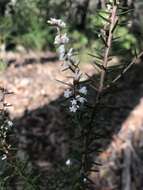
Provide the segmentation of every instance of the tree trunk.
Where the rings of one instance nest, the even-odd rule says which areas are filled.
[[[90,0],[77,0],[73,2],[72,1],[70,16],[70,18],[73,18],[73,23],[79,30],[83,30],[85,28],[86,24],[86,19],[89,5],[90,1]]]

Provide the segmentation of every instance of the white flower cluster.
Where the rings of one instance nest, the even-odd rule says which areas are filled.
[[[13,125],[12,121],[8,120],[6,120],[3,125],[0,126],[0,139],[2,137],[6,138],[7,134],[7,133],[9,130]]]
[[[73,86],[74,90],[70,90],[70,89],[65,90],[64,95],[65,98],[71,98],[71,105],[69,108],[70,112],[76,112],[80,107],[80,105],[87,101],[85,97],[83,97],[87,94],[87,90],[85,86],[79,88],[80,85],[79,85],[82,74],[78,66],[79,61],[76,61],[75,58],[73,50],[73,48],[68,49],[67,46],[68,42],[69,44],[69,39],[67,35],[67,33],[63,33],[62,28],[65,28],[66,25],[62,20],[58,19],[52,18],[47,22],[49,23],[57,28],[57,34],[55,38],[54,44],[58,46],[58,49],[59,59],[64,62],[62,64],[62,69],[63,71],[69,69],[73,74],[72,79],[73,77]]]
[[[11,121],[8,119],[6,119],[0,127],[0,143],[2,146],[2,152],[4,152],[1,156],[1,160],[5,160],[7,157],[7,155],[9,151],[8,151],[10,147],[10,145],[8,145],[6,141],[7,136],[7,132],[8,133],[10,129],[13,125],[12,121]]]
[[[70,112],[75,112],[79,109],[81,104],[85,103],[87,101],[85,97],[83,96],[87,95],[87,88],[84,86],[80,88],[76,94],[79,94],[75,96],[73,92],[71,91],[73,90],[67,89],[65,90],[64,95],[65,98],[71,98],[71,106],[69,108]]]
[[[52,19],[48,20],[48,23],[52,25],[54,25],[58,27],[65,28],[66,26],[66,25],[63,21],[59,19],[51,18]]]
[[[67,50],[66,46],[69,42],[69,36],[68,38],[67,33],[63,33],[62,34],[61,29],[65,28],[66,25],[62,20],[58,19],[52,18],[47,22],[50,24],[57,27],[57,34],[54,41],[54,44],[58,46],[58,48],[59,60],[63,61],[62,68],[62,70],[68,69],[73,63],[73,50],[72,48],[68,49]]]
[[[59,45],[63,44],[67,44],[69,42],[69,38],[68,38],[66,33],[62,35],[60,34],[55,37],[55,42],[53,43]],[[62,49],[64,46],[65,45],[62,45]]]

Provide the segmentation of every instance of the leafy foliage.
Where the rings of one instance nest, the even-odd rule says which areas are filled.
[[[76,18],[75,11],[79,9],[80,3],[70,1],[62,0],[58,1],[52,0],[45,1],[47,0],[19,0],[15,1],[1,1],[1,6],[5,7],[4,12],[5,18],[1,14],[0,19],[1,24],[0,27],[0,38],[1,43],[11,44],[19,44],[24,46],[25,48],[30,49],[32,48],[42,50],[42,49],[53,48],[52,42],[53,40],[53,29],[47,25],[47,20],[51,17],[61,18],[66,21],[69,25],[69,31],[77,49],[88,47],[100,46],[100,42],[98,42],[98,37],[97,32],[99,32],[99,28],[106,22],[101,18],[107,15],[104,10],[98,14],[99,11],[96,4],[93,6],[88,6],[85,22],[84,30],[80,30],[77,26],[76,22],[79,22],[75,18]],[[117,35],[118,37],[124,33],[124,39],[121,40],[119,44],[120,48],[116,47],[116,52],[122,47],[123,49],[128,51],[132,46],[138,47],[136,38],[140,37],[135,30],[132,35],[127,33],[131,30],[126,23],[125,25],[118,28]],[[130,12],[127,6],[124,12],[126,13],[122,18],[133,21],[134,23],[133,16],[136,15],[137,10],[139,14],[138,25],[141,26],[142,19],[139,9],[140,9],[137,2],[134,11]],[[92,5],[92,0],[90,2]]]

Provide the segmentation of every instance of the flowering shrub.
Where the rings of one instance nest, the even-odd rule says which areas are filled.
[[[86,86],[82,86],[80,85],[80,81],[82,77],[83,73],[80,70],[79,66],[79,62],[76,58],[73,48],[68,49],[68,45],[70,41],[68,35],[67,37],[67,33],[63,33],[63,29],[67,26],[66,25],[63,21],[59,19],[52,18],[47,22],[50,24],[56,27],[57,34],[55,38],[54,44],[57,45],[57,48],[60,60],[63,61],[62,66],[62,71],[69,70],[70,70],[72,74],[71,78],[73,79],[72,82],[72,84],[66,84],[71,87],[70,88],[70,89],[65,90],[64,95],[64,97],[70,99],[70,106],[69,108],[70,112],[76,112],[78,109],[79,111],[80,106],[87,101],[85,97],[87,94],[87,90]]]
[[[0,101],[1,105],[0,118],[0,148],[1,146],[0,153],[1,159],[4,160],[6,159],[8,154],[11,147],[8,143],[7,140],[7,136],[13,125],[12,121],[9,118],[7,112],[7,110],[6,110],[9,105],[5,102],[5,96],[10,93],[6,90],[7,89],[1,88],[1,92],[2,96],[1,94],[2,97]]]
[[[79,190],[88,189],[92,185],[95,189],[96,185],[92,181],[89,176],[92,169],[90,168],[101,164],[95,162],[90,151],[91,146],[93,138],[92,133],[94,133],[94,121],[98,106],[103,98],[103,94],[107,92],[113,84],[115,84],[130,67],[132,63],[127,68],[123,69],[122,73],[118,75],[110,81],[107,80],[107,74],[110,69],[108,63],[111,58],[111,51],[113,42],[118,39],[114,36],[116,30],[120,21],[119,18],[120,14],[124,14],[124,11],[120,5],[119,0],[109,0],[106,4],[106,9],[101,12],[105,14],[99,14],[99,16],[102,20],[102,26],[98,34],[99,39],[101,44],[101,48],[100,52],[98,51],[94,54],[90,54],[94,59],[95,66],[99,72],[99,83],[94,84],[92,80],[91,82],[96,92],[95,94],[94,105],[91,105],[92,109],[86,114],[83,112],[78,112],[83,104],[87,101],[87,90],[86,86],[81,86],[81,79],[83,74],[80,70],[79,66],[79,62],[76,57],[76,53],[73,48],[68,48],[70,42],[69,38],[67,34],[63,32],[66,25],[63,21],[59,19],[52,18],[47,22],[55,27],[57,32],[54,43],[57,47],[57,51],[59,55],[59,58],[62,62],[62,71],[69,70],[72,74],[71,78],[73,79],[71,84],[65,83],[70,87],[64,91],[64,97],[70,101],[69,112],[77,112],[75,118],[78,119],[73,121],[74,128],[77,124],[80,132],[79,138],[76,138],[76,147],[73,147],[73,153],[72,158],[69,157],[65,163],[67,167],[72,169],[75,168],[77,176],[78,184],[79,185],[75,184],[74,188]],[[96,169],[95,172],[99,172]],[[76,163],[75,165],[72,163]],[[93,137],[96,138],[96,136]]]
[[[112,44],[116,38],[114,38],[114,33],[118,26],[121,7],[118,0],[109,0],[106,4],[106,8],[102,11],[103,15],[99,13],[99,16],[102,20],[102,25],[98,35],[101,44],[101,48],[100,52],[95,52],[95,55],[90,54],[94,59],[95,66],[99,72],[98,80],[95,85],[94,81],[90,81],[89,85],[92,84],[93,89],[96,91],[93,105],[88,105],[87,96],[89,93],[89,89],[83,84],[87,81],[83,81],[84,75],[81,71],[79,65],[79,61],[77,57],[77,53],[70,45],[70,39],[68,35],[65,31],[66,23],[59,19],[52,18],[47,22],[51,25],[56,29],[56,35],[54,40],[54,44],[57,48],[57,52],[59,56],[59,60],[61,61],[61,68],[62,72],[68,70],[71,74],[71,82],[67,83],[63,82],[69,87],[64,91],[64,97],[69,103],[68,111],[73,113],[72,128],[72,136],[70,140],[72,144],[70,148],[71,152],[67,156],[62,164],[56,163],[61,166],[57,179],[54,178],[54,183],[51,178],[53,184],[47,189],[52,190],[59,189],[78,190],[89,189],[92,185],[94,190],[96,187],[96,185],[90,178],[90,172],[98,172],[97,170],[93,171],[92,168],[96,165],[100,166],[100,163],[94,162],[93,153],[95,150],[91,149],[92,140],[96,138],[94,128],[96,118],[97,108],[102,105],[101,102],[104,96],[103,96],[110,88],[130,67],[133,63],[123,70],[122,73],[109,82],[107,78],[108,71],[112,68],[108,67],[108,63],[111,58],[111,52]],[[10,146],[7,142],[7,135],[12,125],[12,123],[9,119],[5,113],[5,109],[8,105],[5,103],[4,98],[2,100],[2,109],[0,121],[0,128],[1,160],[3,161],[6,159],[9,152]],[[36,179],[30,179],[31,175],[29,171],[28,171],[29,166],[20,164],[20,168],[16,164],[11,168],[14,168],[15,173],[24,179],[26,184],[26,189],[35,190],[38,186],[33,185]],[[3,90],[3,97],[8,93],[7,91]],[[87,110],[82,109],[83,105],[87,105]],[[63,182],[61,184],[60,178]],[[97,149],[99,147],[94,147]],[[59,82],[63,83],[62,81]]]

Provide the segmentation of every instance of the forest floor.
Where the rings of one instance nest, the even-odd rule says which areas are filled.
[[[47,53],[38,55],[38,57],[36,53],[31,53],[22,55],[13,53],[8,53],[5,60],[8,64],[8,66],[5,70],[1,71],[0,78],[0,85],[8,90],[14,94],[7,95],[5,100],[7,103],[12,105],[8,110],[11,118],[14,123],[14,129],[18,144],[19,148],[18,155],[20,159],[24,159],[25,155],[29,157],[34,166],[38,167],[38,173],[54,170],[53,164],[64,159],[68,150],[68,139],[65,128],[67,128],[67,119],[65,118],[66,112],[60,105],[60,102],[63,97],[63,93],[67,86],[55,80],[67,82],[67,78],[68,72],[61,72],[61,62],[58,61],[54,53],[47,52]],[[96,72],[91,65],[84,64],[81,66],[81,70],[91,76]]]
[[[0,85],[15,93],[6,98],[7,102],[13,106],[9,108],[10,116],[14,123],[15,129],[17,136],[20,149],[26,151],[32,162],[38,168],[40,172],[45,172],[53,169],[53,164],[66,158],[66,155],[68,151],[68,135],[66,131],[68,126],[66,117],[66,111],[60,106],[60,102],[64,89],[67,87],[56,81],[56,79],[67,82],[67,78],[65,76],[60,70],[60,62],[56,60],[55,55],[50,53],[47,57],[39,60],[35,63],[34,59],[27,59],[20,57],[12,63],[1,73],[0,80]],[[118,88],[115,89],[105,97],[102,101],[104,107],[96,113],[95,130],[96,130],[104,134],[101,139],[99,139],[92,144],[93,147],[98,146],[98,149],[105,150],[111,142],[113,134],[117,134],[121,127],[123,122],[126,120],[130,113],[140,101],[143,96],[143,64],[137,64],[130,69],[130,70],[118,84]],[[96,73],[92,66],[88,64],[84,64],[81,69],[92,77]],[[18,153],[20,157],[22,157],[22,153]]]

